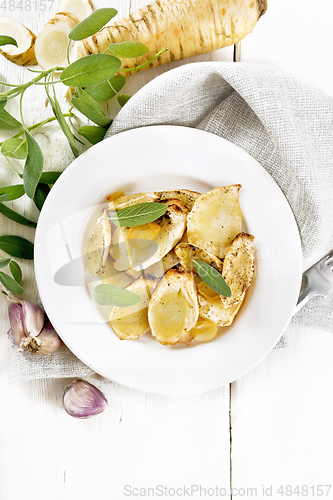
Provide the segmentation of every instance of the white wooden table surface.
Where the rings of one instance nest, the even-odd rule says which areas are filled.
[[[100,416],[82,421],[71,418],[61,408],[61,399],[67,380],[36,381],[10,387],[7,381],[11,350],[6,334],[8,327],[6,302],[0,301],[0,500],[83,500],[93,498],[100,500],[120,500],[124,498],[152,498],[154,492],[148,489],[161,485],[162,498],[173,495],[173,488],[194,488],[192,498],[221,498],[229,495],[229,486],[233,488],[231,496],[260,499],[270,496],[274,499],[288,497],[333,498],[333,407],[331,402],[333,393],[333,333],[293,326],[289,328],[289,346],[272,352],[258,367],[230,386],[201,396],[176,398],[153,396],[129,390],[117,385],[97,382],[106,393],[111,403],[109,410]],[[311,81],[333,96],[332,44],[331,33],[333,8],[331,0],[321,0],[320,5],[308,0],[268,0],[269,8],[252,33],[235,48],[228,48],[194,60],[220,60],[263,63],[276,66]],[[11,15],[37,32],[58,8],[48,0],[45,13],[28,0],[21,11],[17,6],[11,13],[7,0],[7,11],[0,4],[0,15]],[[49,115],[50,109],[43,109],[38,98],[40,89],[34,89],[25,109],[28,125],[32,124]],[[174,63],[165,67],[147,71],[130,78],[124,90],[129,95],[159,74],[181,63]],[[0,77],[12,81],[27,79],[29,75],[25,69],[17,67],[0,58]],[[1,234],[17,234],[32,239],[34,231],[17,225],[0,215]],[[36,296],[32,263],[23,263],[27,299],[34,300]],[[114,6],[122,16],[128,13],[131,0],[96,0],[95,7]],[[1,159],[0,170],[0,187],[18,180]],[[26,215],[36,217],[37,213],[32,203],[22,198],[13,204]],[[146,0],[132,0],[132,11],[145,4]],[[48,158],[48,168],[63,167]],[[185,489],[175,493],[186,497],[190,491]],[[11,111],[17,115],[17,104],[11,103]],[[61,161],[66,163],[66,145]]]

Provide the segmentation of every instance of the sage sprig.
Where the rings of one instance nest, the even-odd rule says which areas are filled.
[[[0,274],[0,281],[7,290],[14,294],[21,294],[25,291],[24,290],[20,284],[13,278],[6,273],[5,273],[1,271]]]
[[[99,305],[106,306],[127,307],[135,305],[142,301],[141,297],[137,294],[128,290],[118,288],[112,285],[102,284],[98,285],[94,288],[94,299]]]
[[[2,271],[0,271],[0,281],[5,288],[10,292],[14,294],[22,294],[24,290],[21,285],[22,281],[22,272],[20,266],[16,262],[9,258],[0,257],[0,269],[2,269],[8,266],[11,273],[12,277],[6,273]]]
[[[4,235],[0,237],[0,249],[9,255],[19,258],[29,260],[33,260],[34,246],[31,242],[19,236]]]
[[[203,281],[213,290],[220,295],[227,297],[231,297],[232,293],[230,287],[226,282],[221,274],[214,268],[208,264],[203,262],[192,259],[192,261],[198,274]]]
[[[165,214],[168,208],[166,204],[159,203],[155,202],[147,202],[143,203],[140,203],[123,208],[119,210],[110,217],[111,221],[116,225],[124,227],[134,227],[153,222],[158,219]]]
[[[111,43],[104,54],[91,54],[70,64],[69,57],[70,42],[84,39],[95,34],[118,13],[114,8],[105,8],[97,10],[73,28],[69,35],[67,54],[69,65],[65,67],[56,67],[43,71],[29,70],[35,73],[34,78],[24,84],[2,83],[8,89],[0,92],[0,131],[12,132],[13,135],[0,143],[1,153],[6,159],[8,164],[17,174],[23,180],[23,184],[0,187],[0,212],[8,218],[18,223],[35,228],[36,222],[32,221],[5,205],[5,202],[17,199],[25,194],[34,201],[40,211],[50,190],[49,186],[55,183],[61,172],[43,172],[44,158],[41,148],[34,137],[35,133],[45,125],[56,120],[65,136],[75,157],[83,150],[83,142],[80,138],[85,139],[91,144],[96,144],[104,138],[107,128],[112,121],[105,113],[99,104],[115,97],[122,107],[131,97],[119,94],[125,83],[125,77],[119,73],[136,71],[148,65],[166,50],[161,51],[148,61],[137,66],[122,68],[121,58],[137,58],[148,52],[148,48],[138,42]],[[29,88],[36,85],[44,86],[53,116],[33,125],[26,126],[23,115],[23,99]],[[33,244],[21,237],[5,235],[0,237],[0,248],[11,256],[27,259],[33,259]],[[55,86],[62,83],[68,87],[75,87],[72,96],[72,108],[66,114],[62,110],[55,91]],[[155,220],[167,210],[163,204],[157,212],[140,218],[134,214],[134,220],[127,219],[126,224],[138,225]],[[71,121],[75,116],[75,108],[96,125],[83,125],[75,132]],[[20,96],[20,120],[6,110],[7,101]],[[9,265],[16,276],[7,278],[2,275],[2,283],[7,282],[7,288],[19,292],[20,283],[14,286],[11,280],[15,280],[19,275],[14,263]],[[17,46],[16,40],[0,33],[0,45],[11,44]],[[59,74],[59,78],[54,77]]]
[[[37,224],[36,222],[30,220],[9,208],[2,203],[0,203],[0,213],[4,214],[6,217],[22,225],[28,226],[29,227],[36,228]]]
[[[113,18],[117,14],[117,10],[113,8],[100,8],[94,12],[89,16],[82,21],[71,30],[68,36],[69,40],[79,41],[93,35],[98,31]]]

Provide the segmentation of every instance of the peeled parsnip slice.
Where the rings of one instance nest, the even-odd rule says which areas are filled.
[[[93,6],[90,0],[60,0],[58,8],[59,12],[68,12],[75,16],[80,22],[87,17],[94,11]]]
[[[154,279],[143,276],[140,277],[125,288],[128,290],[138,294],[141,298],[141,302],[136,305],[122,308],[120,307],[116,307],[111,310],[109,321],[110,325],[120,340],[133,340],[137,339],[144,334],[149,331],[150,327],[148,321],[148,309],[149,301],[157,283]]]
[[[217,327],[216,323],[200,316],[199,317],[196,324],[191,330],[191,334],[194,340],[202,342],[206,342],[212,340],[216,335],[217,331]]]
[[[79,22],[78,18],[69,12],[60,12],[55,15],[42,29],[38,35],[35,46],[35,53],[38,64],[45,70],[51,69],[56,66],[67,66],[67,59],[66,55],[68,40],[68,34]]]
[[[0,34],[10,36],[16,40],[18,46],[10,45],[5,45],[1,47],[0,52],[2,55],[12,62],[18,65],[36,65],[37,61],[35,55],[35,46],[36,36],[27,28],[16,20],[6,16],[0,16]]]
[[[148,310],[148,319],[152,334],[158,342],[164,345],[188,344],[192,341],[193,337],[190,330],[195,327],[198,319],[199,313],[197,290],[193,275],[192,273],[180,272],[171,268],[159,283],[150,300]]]

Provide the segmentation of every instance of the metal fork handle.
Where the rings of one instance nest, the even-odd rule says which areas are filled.
[[[313,287],[308,285],[304,292],[299,296],[298,301],[293,314],[295,315],[313,296],[317,294],[314,288]]]

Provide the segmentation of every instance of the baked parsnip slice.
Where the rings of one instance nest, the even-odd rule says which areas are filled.
[[[200,310],[200,315],[215,322],[221,326],[227,326],[231,325],[243,302],[253,279],[254,269],[254,249],[253,244],[254,236],[244,233],[240,233],[233,241],[227,251],[224,261],[222,275],[230,287],[232,294],[230,298],[222,297],[218,300],[214,297],[209,298],[206,293],[204,296],[201,292],[200,284],[198,285]]]
[[[157,281],[151,278],[142,276],[124,288],[141,296],[141,302],[133,306],[123,308],[117,307],[113,308],[109,317],[109,322],[111,327],[120,340],[133,340],[137,339],[150,330],[150,327],[148,321],[148,307],[150,298],[156,286]]]
[[[200,195],[201,194],[197,192],[184,189],[179,189],[181,190],[171,190],[161,191],[159,194],[159,201],[163,201],[173,199],[177,199],[181,201],[187,208],[188,210],[192,209],[195,201]]]
[[[163,203],[168,204],[168,208],[164,215],[152,223],[158,230],[152,232],[152,228],[149,224],[132,228],[113,226],[112,243],[110,249],[110,254],[115,260],[115,269],[126,271],[130,269],[137,271],[147,268],[158,262],[169,253],[182,238],[186,228],[187,214],[188,212],[185,206],[178,200],[169,200]],[[131,230],[135,228],[135,238],[131,238],[134,232]]]
[[[88,271],[95,277],[101,274],[106,264],[108,258],[111,241],[111,222],[107,219],[101,218],[97,224],[90,238],[88,243],[87,264]],[[103,211],[103,217],[108,217],[108,213],[105,208]]]
[[[216,323],[200,316],[199,317],[196,324],[191,330],[191,334],[194,340],[202,342],[206,342],[212,340],[216,335],[217,331],[217,327]]]
[[[175,253],[179,259],[181,265],[185,271],[192,272],[196,272],[195,267],[191,259],[198,260],[204,262],[213,267],[219,272],[221,273],[223,264],[219,258],[203,249],[191,244],[187,243],[179,243],[174,250]]]
[[[166,273],[153,294],[149,304],[148,313],[148,318],[153,336],[163,345],[189,344],[193,338],[190,330],[196,325],[199,314],[199,309],[196,285],[192,273],[184,273],[171,269]]]
[[[240,233],[242,224],[242,215],[239,203],[239,192],[241,185],[237,185],[225,186],[216,188],[202,195],[197,198],[191,211],[188,216],[187,230],[188,242],[194,245],[204,249],[221,259],[225,256],[227,249],[238,233]]]

